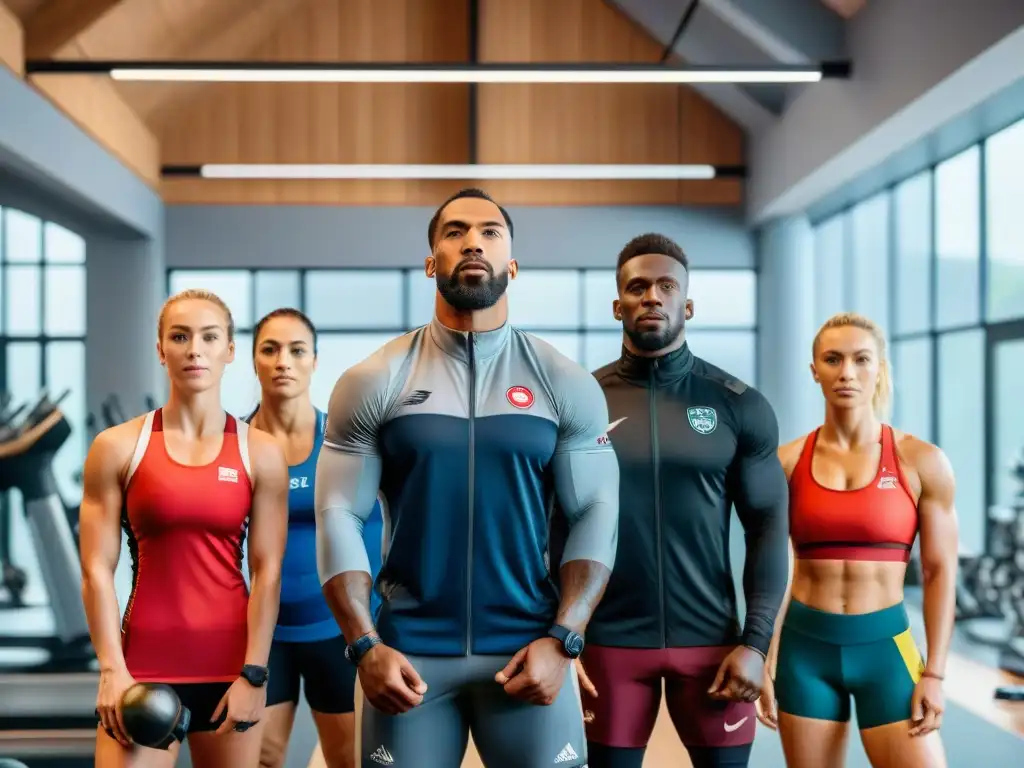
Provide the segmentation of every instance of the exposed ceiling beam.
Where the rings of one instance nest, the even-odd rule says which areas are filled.
[[[51,57],[64,46],[73,40],[106,13],[119,4],[120,0],[49,0],[29,16],[24,25],[25,37],[25,54],[27,59],[45,59]]]
[[[846,59],[845,20],[819,0],[709,0],[701,0],[701,5],[714,13],[747,38],[759,48],[778,62],[795,64]]]
[[[750,44],[747,40],[702,8],[702,1],[671,54],[693,64],[717,64],[723,61],[722,55],[729,56],[731,60],[722,63],[754,65],[777,63]],[[690,0],[674,0],[671,4],[658,0],[604,0],[663,46],[669,45],[684,13],[688,10]],[[727,84],[691,86],[741,126],[747,132],[760,132],[773,122],[776,116],[743,87]],[[723,31],[728,40],[723,40]]]

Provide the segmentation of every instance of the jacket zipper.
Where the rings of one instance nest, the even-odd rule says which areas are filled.
[[[650,410],[652,453],[652,463],[654,479],[654,504],[658,573],[659,617],[659,625],[663,648],[667,646],[665,611],[664,578],[662,530],[661,487],[660,480],[660,457],[657,410],[656,403],[657,384],[656,380],[659,361],[654,359],[650,371]]]
[[[466,577],[467,581],[466,593],[467,597],[466,648],[466,655],[472,655],[472,590],[474,519],[475,473],[475,423],[476,397],[476,374],[474,340],[474,333],[470,331],[467,335],[467,347],[469,371],[469,446],[468,469],[468,533]]]

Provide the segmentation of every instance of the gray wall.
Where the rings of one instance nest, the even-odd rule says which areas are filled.
[[[168,206],[166,212],[166,263],[168,268],[231,267],[268,268],[295,267],[419,267],[428,253],[426,227],[435,210],[422,207],[232,206]],[[607,267],[614,264],[615,255],[630,238],[645,232],[659,232],[678,240],[697,267],[754,267],[754,244],[739,211],[734,209],[665,207],[614,207],[510,208],[515,227],[515,253],[522,267]]]
[[[145,345],[136,346],[135,334],[154,327],[157,308],[162,297],[164,210],[159,196],[34,89],[0,65],[0,205],[9,205],[61,224],[81,234],[87,240],[87,406],[93,411],[109,392],[120,392],[130,413],[144,392],[152,392],[163,381],[151,350],[155,331]]]
[[[163,231],[163,205],[158,195],[125,166],[97,143],[44,97],[4,67],[0,65],[0,168],[7,168],[36,187],[56,196],[70,206],[95,219],[98,224],[125,228],[150,239],[161,239]]]

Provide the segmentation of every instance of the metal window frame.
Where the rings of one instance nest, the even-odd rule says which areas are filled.
[[[47,334],[45,328],[47,290],[46,285],[47,268],[75,266],[87,270],[87,262],[47,259],[45,231],[49,219],[8,206],[0,206],[0,291],[4,292],[0,306],[0,390],[8,387],[7,366],[7,348],[9,344],[35,343],[40,345],[40,366],[39,379],[45,384],[48,378],[46,347],[51,343],[64,342],[87,342],[87,332],[81,335]],[[37,326],[41,332],[36,334],[16,335],[9,334],[7,293],[9,267],[38,267],[38,288],[39,296]],[[8,213],[12,209],[39,220],[39,259],[31,261],[12,261],[8,259],[9,238],[6,230]]]
[[[334,268],[318,266],[314,267],[285,267],[269,268],[202,266],[182,268],[167,268],[165,276],[165,294],[170,296],[173,274],[182,272],[195,273],[206,272],[249,273],[249,297],[255,316],[256,304],[256,277],[258,273],[287,271],[297,273],[299,278],[298,310],[306,311],[306,274],[310,272],[378,272],[397,273],[401,275],[402,326],[370,326],[362,327],[317,325],[317,332],[324,334],[363,334],[384,333],[403,334],[415,328],[410,315],[410,297],[409,278],[421,270],[417,267],[394,267],[350,266]],[[577,335],[577,358],[583,360],[587,335],[598,333],[617,333],[616,327],[596,328],[586,324],[586,273],[614,271],[614,267],[571,267],[565,268],[544,266],[531,268],[531,272],[553,272],[576,273],[579,302],[578,325],[570,327],[523,324],[522,329],[531,333],[546,334],[564,333]],[[703,332],[735,332],[752,334],[754,341],[753,369],[758,376],[760,361],[757,316],[755,304],[754,323],[734,326],[701,326],[693,330]],[[758,299],[756,283],[760,276],[756,267],[717,267],[695,268],[690,272],[749,272],[755,275],[755,303]],[[252,333],[258,318],[253,316],[253,326],[236,326],[236,333]]]

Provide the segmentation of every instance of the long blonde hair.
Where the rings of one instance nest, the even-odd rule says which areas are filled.
[[[186,300],[201,300],[210,302],[219,308],[226,315],[228,340],[233,342],[235,328],[232,313],[226,304],[219,296],[212,292],[204,289],[186,289],[168,298],[161,309],[158,321],[158,339],[162,340],[162,335],[167,311],[175,303]]]
[[[821,335],[827,330],[846,327],[856,327],[871,334],[875,342],[879,358],[879,369],[875,389],[872,396],[872,407],[878,419],[884,422],[889,418],[892,393],[891,367],[888,358],[884,333],[874,321],[857,313],[848,312],[832,315],[820,328],[814,338],[812,345],[812,359],[816,359],[817,351]]]

